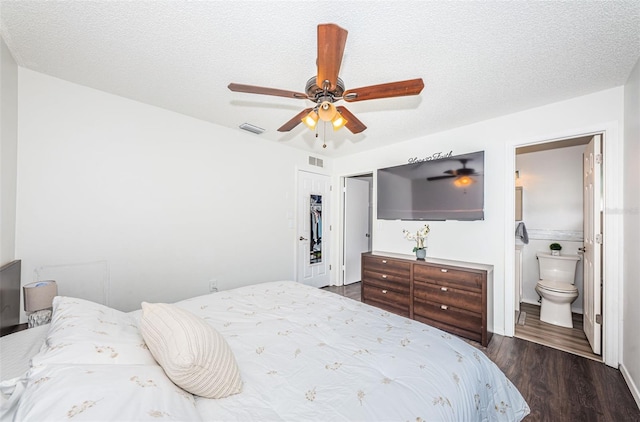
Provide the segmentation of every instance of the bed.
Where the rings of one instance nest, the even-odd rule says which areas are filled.
[[[241,380],[241,390],[222,398],[214,399],[191,394],[175,385],[167,375],[171,371],[157,363],[141,331],[144,326],[143,311],[124,313],[101,305],[73,298],[56,297],[52,322],[44,334],[44,344],[21,375],[2,381],[2,420],[118,420],[286,421],[290,420],[321,421],[519,421],[530,412],[527,404],[512,383],[481,351],[457,337],[432,327],[329,292],[288,281],[257,284],[180,301],[171,306],[200,320],[224,338],[235,359]]]

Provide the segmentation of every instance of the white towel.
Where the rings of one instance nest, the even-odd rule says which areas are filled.
[[[521,239],[524,244],[528,244],[529,239],[528,238],[528,234],[524,222],[519,222],[516,228],[515,235],[516,237]]]

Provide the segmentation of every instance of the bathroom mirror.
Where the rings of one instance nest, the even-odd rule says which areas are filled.
[[[515,220],[517,221],[521,221],[522,219],[522,213],[523,195],[523,191],[522,187],[516,187],[515,190]]]

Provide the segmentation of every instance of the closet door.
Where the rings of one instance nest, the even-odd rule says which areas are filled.
[[[330,212],[329,204],[330,184],[329,176],[302,171],[298,172],[298,209],[297,230],[298,234],[297,241],[297,281],[315,287],[323,287],[330,285],[330,225],[328,219]]]

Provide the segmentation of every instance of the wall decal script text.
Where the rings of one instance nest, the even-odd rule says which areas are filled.
[[[439,152],[435,153],[432,154],[423,158],[413,157],[408,159],[409,164],[422,162],[427,161],[435,160],[452,157],[453,153],[453,151],[449,151],[448,153]]]

